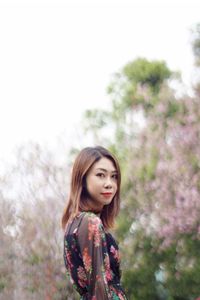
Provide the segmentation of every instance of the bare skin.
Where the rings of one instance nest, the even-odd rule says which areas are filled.
[[[90,196],[89,200],[88,198],[89,205],[93,211],[100,213],[104,205],[106,205],[110,204],[117,191],[117,172],[113,163],[110,159],[103,157],[93,165],[86,178],[86,182],[87,190]]]

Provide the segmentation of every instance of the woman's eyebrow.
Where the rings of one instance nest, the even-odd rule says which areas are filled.
[[[95,170],[100,170],[106,172],[107,172],[109,171],[103,168],[98,168]],[[117,173],[117,170],[111,170],[111,173]]]

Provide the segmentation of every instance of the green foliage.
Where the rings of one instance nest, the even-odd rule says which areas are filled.
[[[194,31],[193,29],[193,34],[192,39],[193,37],[192,47],[194,55],[196,60],[196,63],[199,67],[200,63],[200,23],[196,25]]]
[[[98,129],[99,129],[106,125],[106,120],[108,117],[108,113],[105,111],[100,111],[96,109],[92,110],[86,110],[85,113],[85,119],[87,119],[89,124],[91,125],[92,123],[93,128]],[[86,129],[87,131],[87,128]]]
[[[150,87],[152,91],[157,93],[158,92],[160,88],[162,83],[172,75],[172,72],[169,70],[164,61],[148,61],[148,60],[144,58],[140,58],[136,60],[127,64],[123,69],[123,73],[132,84],[139,83],[142,85],[146,85]]]
[[[180,104],[174,101],[169,101],[168,105],[167,110],[165,113],[164,117],[167,119],[168,118],[173,118],[180,109]]]
[[[192,235],[185,235],[184,240],[177,240],[177,242],[165,251],[163,253],[163,260],[165,263],[165,271],[167,275],[166,280],[166,286],[168,286],[170,294],[181,299],[190,299],[191,295],[194,298],[199,296],[200,276],[200,259],[198,254],[200,243],[200,241],[196,240]]]
[[[157,148],[154,145],[152,149],[150,149],[149,158],[147,163],[141,164],[141,166],[139,170],[137,172],[138,179],[142,181],[143,182],[147,181],[152,180],[155,178],[155,173],[158,160],[159,159],[158,152]]]
[[[128,212],[123,209],[122,213],[120,213],[119,217],[118,215],[116,230],[119,242],[123,241],[129,232],[129,231],[132,221],[128,213]]]
[[[143,108],[146,113],[153,110],[155,111],[155,107],[159,104],[160,100],[158,95],[162,87],[166,85],[168,79],[175,77],[176,73],[169,70],[164,61],[149,61],[144,58],[139,58],[129,63],[122,69],[121,73],[117,73],[113,76],[113,80],[107,89],[112,98],[112,110],[111,115],[115,122],[124,121],[126,120],[126,114],[135,109],[139,108]]]
[[[34,254],[33,252],[33,254],[29,256],[27,262],[32,265],[38,265],[42,262],[43,258],[44,257],[40,257],[38,254]]]
[[[0,277],[0,294],[6,286],[5,278]]]
[[[149,61],[144,58],[139,58],[124,66],[122,70],[114,75],[113,80],[107,89],[112,101],[112,106],[106,117],[101,113],[96,114],[98,123],[102,129],[113,128],[113,134],[106,146],[119,158],[122,169],[122,196],[121,211],[117,221],[116,234],[121,246],[123,275],[123,284],[130,300],[195,300],[200,294],[200,257],[198,253],[200,244],[197,234],[199,222],[190,217],[190,210],[186,210],[185,206],[191,205],[191,211],[195,217],[199,212],[199,206],[194,213],[190,188],[194,190],[194,207],[198,197],[200,172],[199,165],[199,135],[200,111],[199,98],[200,94],[198,89],[196,98],[184,97],[179,100],[168,84],[170,79],[174,78],[175,73],[168,69],[165,61]],[[142,111],[145,121],[142,129],[137,129],[134,118],[138,111]],[[200,32],[198,26],[195,37],[195,55],[199,56],[199,48]],[[193,223],[193,232],[188,230],[187,224]],[[92,131],[92,124],[88,118],[88,128]],[[185,215],[181,212],[181,198]],[[184,189],[189,194],[181,196]],[[106,136],[104,136],[101,143],[104,144]],[[100,132],[97,128],[96,135]]]
[[[145,239],[142,232],[138,231],[134,237],[134,240],[132,240],[132,256],[129,257],[129,262],[128,262],[131,267],[124,269],[123,283],[126,287],[130,300],[134,294],[134,299],[138,300],[141,299],[148,299],[152,300],[159,299],[157,293],[158,283],[156,280],[155,274],[159,267],[160,256],[155,250],[152,244],[151,239]]]

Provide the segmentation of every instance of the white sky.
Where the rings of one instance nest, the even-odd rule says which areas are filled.
[[[0,143],[0,157],[5,159],[14,146],[30,140],[41,142],[53,140],[64,132],[69,138],[69,146],[73,135],[78,135],[80,118],[85,109],[96,107],[108,108],[109,99],[106,93],[106,88],[111,79],[111,75],[125,65],[129,61],[141,56],[151,59],[164,59],[170,68],[182,71],[185,83],[189,85],[191,81],[193,58],[190,43],[190,28],[200,21],[200,1],[186,1],[182,0],[154,1],[98,0],[89,1],[31,0],[18,1],[0,0]]]

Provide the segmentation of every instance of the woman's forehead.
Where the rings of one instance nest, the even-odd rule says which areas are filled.
[[[115,172],[117,171],[114,164],[112,160],[105,157],[102,157],[101,159],[94,163],[94,165],[92,167],[93,170],[99,169],[103,171],[111,172]]]

